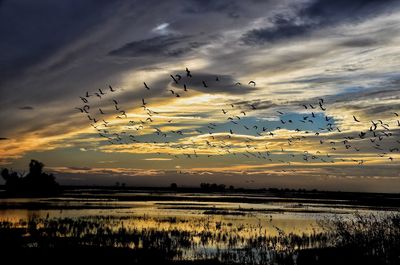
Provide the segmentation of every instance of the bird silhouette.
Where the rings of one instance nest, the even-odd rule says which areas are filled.
[[[170,76],[177,85],[178,83],[178,82],[173,75],[170,75]]]
[[[191,77],[190,78],[192,77],[190,70],[186,67],[186,71],[185,69],[187,77]]]
[[[83,107],[83,111],[86,113],[89,113],[90,106],[88,105],[84,105]]]
[[[353,117],[354,121],[359,122],[361,121],[359,120],[353,115]]]

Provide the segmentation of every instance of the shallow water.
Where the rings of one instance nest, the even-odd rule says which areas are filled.
[[[125,226],[134,225],[141,228],[158,229],[176,228],[180,230],[189,231],[206,226],[210,221],[214,224],[219,222],[236,227],[246,227],[250,229],[262,227],[267,235],[276,235],[280,229],[286,233],[307,234],[320,231],[318,221],[337,215],[348,215],[356,212],[361,214],[376,213],[384,214],[388,212],[386,208],[379,209],[356,205],[350,205],[345,201],[338,200],[326,202],[319,200],[305,200],[299,199],[295,201],[277,197],[268,197],[273,201],[254,203],[241,203],[236,201],[241,198],[264,199],[266,197],[245,194],[235,195],[195,194],[167,194],[169,199],[158,198],[156,194],[139,192],[104,194],[98,193],[94,194],[89,193],[80,193],[82,197],[45,198],[19,199],[0,199],[0,221],[6,221],[17,222],[21,220],[27,220],[33,217],[46,218],[73,218],[106,216],[116,218],[123,217]],[[149,200],[136,200],[137,196],[148,196]],[[211,199],[210,202],[197,201],[198,197]],[[228,200],[228,202],[212,202],[215,198]],[[118,197],[125,197],[124,201],[118,201]]]

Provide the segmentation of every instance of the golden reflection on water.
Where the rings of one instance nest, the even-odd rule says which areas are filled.
[[[0,199],[0,221],[7,221],[16,223],[22,220],[28,220],[35,217],[42,218],[71,218],[94,217],[110,217],[116,221],[111,223],[112,229],[118,229],[122,226],[134,229],[150,229],[168,231],[176,230],[194,233],[200,233],[204,231],[233,233],[245,238],[250,238],[258,235],[277,236],[280,232],[297,234],[297,235],[317,233],[321,231],[318,220],[328,217],[333,214],[344,214],[369,210],[349,207],[339,200],[337,205],[332,204],[328,207],[317,200],[313,203],[283,202],[255,203],[221,202],[200,202],[195,200],[165,201],[118,201],[113,197],[105,197],[93,198],[16,199]],[[211,198],[215,195],[206,195]]]
[[[192,202],[188,201],[180,202],[165,201],[161,202],[129,202],[93,200],[59,200],[21,199],[11,199],[0,202],[1,206],[18,204],[20,209],[8,209],[4,206],[0,213],[0,221],[9,221],[15,223],[21,220],[28,220],[34,217],[43,218],[75,218],[93,216],[109,216],[117,219],[123,217],[121,223],[114,223],[113,228],[117,229],[122,225],[126,227],[138,229],[178,230],[199,233],[206,230],[211,231],[221,230],[227,233],[234,233],[243,237],[248,238],[258,235],[275,236],[281,231],[300,235],[304,233],[308,234],[321,231],[316,220],[323,218],[324,214],[290,212],[291,209],[298,209],[300,205],[284,204],[252,204],[221,202],[216,203]],[[35,209],[24,209],[24,203],[35,203]],[[273,212],[284,208],[289,212]],[[309,209],[303,205],[304,210]],[[43,203],[43,209],[39,206]]]

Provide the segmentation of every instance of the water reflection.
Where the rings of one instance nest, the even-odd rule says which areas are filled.
[[[231,224],[231,227],[243,227],[247,228],[236,232],[251,234],[251,230],[260,226],[266,228],[263,233],[274,236],[278,234],[277,228],[286,233],[293,233],[298,235],[311,233],[320,231],[317,221],[333,215],[342,215],[356,212],[368,214],[377,210],[360,206],[348,205],[343,201],[328,205],[318,201],[312,202],[290,202],[249,203],[227,202],[201,202],[194,200],[177,201],[173,200],[141,201],[134,201],[135,196],[151,196],[151,194],[143,193],[135,193],[132,200],[119,201],[114,198],[127,195],[122,193],[112,197],[102,196],[83,198],[84,197],[75,198],[71,197],[42,199],[38,198],[26,199],[0,199],[0,221],[17,222],[21,220],[28,220],[33,217],[44,218],[63,218],[102,217],[124,218],[126,225],[136,224],[139,228],[158,229],[178,229],[184,231],[190,231],[199,232],[199,227],[203,227],[209,222]],[[204,197],[214,197],[218,195],[202,195]],[[187,195],[178,193],[177,197]]]

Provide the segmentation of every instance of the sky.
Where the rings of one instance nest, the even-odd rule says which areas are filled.
[[[202,182],[207,182],[253,188],[297,188],[352,191],[395,192],[400,191],[400,43],[400,1],[376,0],[251,0],[124,1],[88,0],[55,1],[1,0],[0,6],[0,165],[24,173],[31,158],[44,162],[47,171],[54,173],[59,183],[74,185],[113,185],[117,182],[140,186],[167,186],[174,181],[180,186],[197,186]]]

